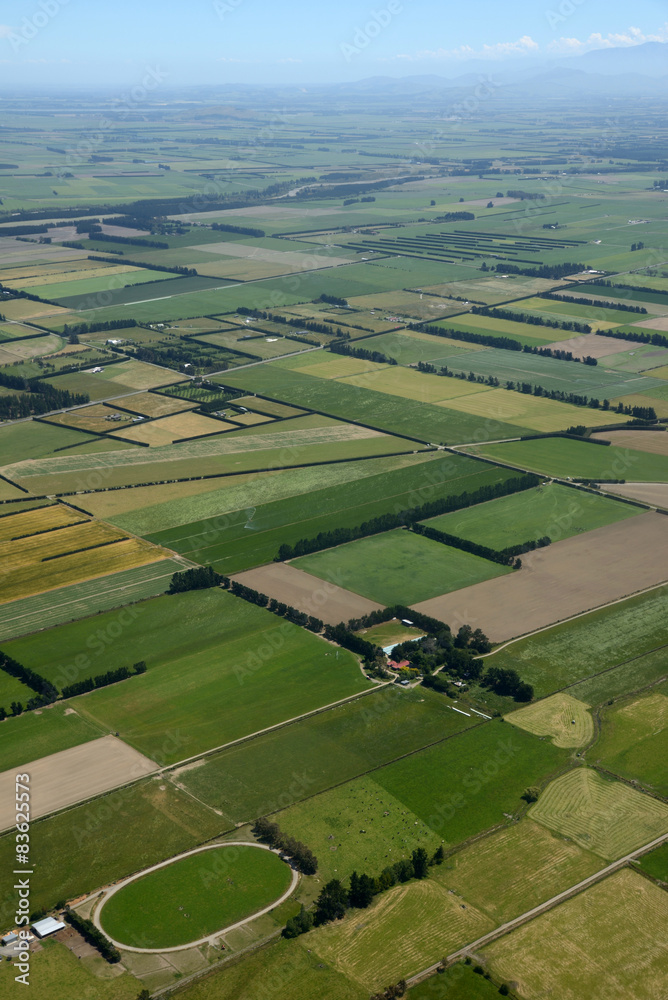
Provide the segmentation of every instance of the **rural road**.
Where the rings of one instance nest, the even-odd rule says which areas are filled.
[[[480,948],[484,947],[500,937],[514,930],[519,926],[565,901],[628,864],[649,851],[668,841],[668,832],[623,857],[566,890],[479,938],[447,956],[445,962],[449,964],[465,957]],[[406,980],[409,988],[434,974],[443,966],[440,961]]]
[[[187,950],[206,943],[213,944],[222,934],[230,932],[271,911],[288,899],[295,889],[299,880],[299,875],[293,868],[291,872],[291,884],[282,896],[268,906],[233,924],[216,931],[211,934],[183,945],[166,948],[141,948],[128,946],[110,937],[101,926],[99,915],[107,901],[120,890],[133,881],[192,855],[210,850],[216,850],[227,847],[253,847],[271,852],[280,857],[280,852],[265,845],[253,842],[232,841],[223,843],[198,847],[148,868],[121,881],[105,891],[104,897],[92,917],[94,925],[108,937],[117,948],[136,953],[165,953]]]

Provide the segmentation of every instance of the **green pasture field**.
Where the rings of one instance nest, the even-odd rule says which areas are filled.
[[[641,858],[640,863],[640,868],[654,878],[664,883],[668,884],[668,844],[663,844]]]
[[[440,406],[404,399],[398,404],[396,397],[374,390],[323,379],[265,364],[238,372],[225,374],[225,384],[252,392],[261,393],[295,405],[322,411],[395,433],[408,435],[420,441],[451,444],[474,441],[477,436],[514,437],[527,432],[525,428],[497,420],[486,420]]]
[[[0,427],[0,467],[21,460],[41,458],[55,453],[70,446],[90,442],[90,436],[77,431],[34,420]]]
[[[515,668],[524,680],[532,684],[538,698],[592,677],[595,681],[599,674],[603,689],[614,672],[609,669],[668,644],[668,625],[665,614],[666,587],[661,587],[547,629],[532,636],[513,642],[486,660],[489,665]],[[570,695],[595,706],[606,697],[594,698],[586,693],[588,686],[587,682],[569,690]]]
[[[149,534],[154,531],[171,529],[198,519],[215,518],[230,511],[246,509],[289,497],[307,494],[315,490],[347,483],[388,472],[397,472],[409,466],[422,475],[421,466],[439,458],[438,452],[426,451],[416,454],[350,461],[297,469],[284,469],[271,472],[224,476],[211,480],[196,480],[170,484],[170,499],[166,500],[163,486],[150,486],[98,493],[79,498],[78,506],[84,506],[93,514],[115,523],[122,521],[132,526],[131,531],[138,534]]]
[[[149,534],[150,538],[198,562],[215,565],[219,572],[233,572],[272,561],[277,554],[281,544],[292,544],[336,527],[355,527],[374,517],[425,502],[423,496],[435,499],[458,494],[507,479],[509,475],[492,467],[459,465],[456,460],[438,459],[420,464],[404,462],[404,469],[398,461],[394,470],[346,482],[326,476],[332,485],[323,486],[316,470],[299,470],[301,484],[312,483],[308,496],[308,510],[304,511],[304,491],[273,502],[259,503],[261,496],[252,483],[243,489],[244,504],[233,510],[224,493],[218,500],[220,512],[200,521]],[[345,471],[345,463],[340,463],[335,469]],[[133,519],[136,526],[141,515]]]
[[[445,698],[424,688],[405,690],[391,684],[386,688],[253,740],[210,757],[196,767],[175,773],[174,778],[197,798],[221,812],[230,823],[246,822],[348,780],[434,742],[446,740],[472,725],[473,721],[451,710]]]
[[[663,958],[665,946],[665,928],[668,915],[668,895],[633,871],[622,870],[488,946],[483,953],[483,963],[488,965],[495,979],[518,983],[518,994],[530,1000],[551,996],[566,1000],[581,1000],[586,997],[633,998],[637,1000],[654,1000],[667,990],[668,976]]]
[[[605,308],[601,303],[590,306],[536,297],[517,304],[517,309],[534,314],[543,315],[547,318],[581,321],[600,321],[620,325],[629,322],[630,314],[622,310],[611,308]],[[573,294],[573,297],[580,297],[576,290],[572,293],[570,291],[565,294]],[[589,297],[584,292],[581,297]]]
[[[665,683],[656,687],[649,693],[620,702],[602,711],[600,737],[587,756],[590,763],[598,763],[607,769],[629,780],[640,781],[654,792],[666,797],[668,792],[668,700]]]
[[[76,584],[0,605],[0,642],[59,625],[164,593],[173,574],[182,570],[184,565],[176,561],[168,559]],[[0,705],[5,703],[0,695]]]
[[[239,963],[227,963],[213,973],[192,982],[182,991],[183,1000],[266,1000],[269,984],[277,986],[276,999],[305,1000],[321,997],[327,1000],[368,1000],[369,992],[363,986],[348,979],[334,968],[332,963],[324,962],[321,957],[301,946],[301,942],[289,941],[280,938],[265,947],[252,951]]]
[[[569,695],[598,706],[607,700],[624,696],[640,690],[657,681],[666,679],[668,672],[665,647],[633,658],[589,679],[585,679],[569,688]]]
[[[55,939],[46,939],[39,951],[31,954],[29,983],[33,990],[41,996],[48,996],[53,1000],[68,1000],[75,997],[79,1000],[134,1000],[141,987],[140,981],[126,971],[112,978],[103,977],[107,967],[101,957],[80,959],[62,943]],[[17,984],[14,977],[16,973],[13,963],[1,963],[0,968],[0,1000],[9,1000],[16,995]]]
[[[662,293],[658,290],[654,292],[647,292],[618,288],[617,286],[607,287],[588,284],[581,286],[581,294],[586,295],[590,292],[597,294],[606,295],[641,304],[645,302],[665,306],[668,310],[668,293]],[[637,284],[641,287],[646,286],[651,288],[651,283],[647,282],[643,275],[636,276],[635,283],[633,274],[625,274],[620,283],[627,284]],[[614,282],[614,278],[610,279]]]
[[[228,331],[222,331],[198,336],[197,343],[201,342],[206,344],[235,350],[262,359],[268,359],[294,352],[305,351],[309,349],[307,344],[283,336],[279,339],[255,336],[248,340],[248,330]]]
[[[422,403],[434,403],[447,406],[452,400],[473,395],[483,395],[491,391],[489,387],[459,379],[441,377],[430,373],[421,373],[413,369],[398,366],[371,369],[342,379],[347,384],[381,392]],[[318,374],[318,372],[309,370],[309,374]]]
[[[34,696],[35,692],[21,681],[2,671],[0,674],[0,704],[9,715],[11,708],[11,704],[15,701],[24,705]]]
[[[668,363],[668,350],[664,348],[659,348],[653,345],[643,344],[635,345],[627,351],[617,354],[608,355],[599,362],[605,368],[617,371],[640,372],[648,372],[652,374],[653,369]]]
[[[394,983],[439,961],[442,956],[493,929],[493,923],[470,904],[465,906],[432,878],[397,886],[378,896],[361,916],[359,911],[350,910],[343,919],[317,929],[308,944],[321,958],[333,963],[338,970],[367,987],[369,991],[379,989],[389,982]],[[392,941],[392,948],[383,946],[386,941]]]
[[[506,824],[505,814],[517,814],[522,804],[520,797],[527,786],[538,785],[567,763],[568,753],[497,720],[466,730],[454,738],[401,759],[362,777],[295,805],[277,815],[280,828],[309,844],[318,857],[323,878],[341,877],[355,870],[375,873],[422,842],[427,846],[443,843],[449,848],[498,824]]]
[[[385,333],[364,341],[362,346],[366,349],[378,351],[394,359],[401,365],[415,364],[420,361],[438,364],[445,359],[471,350],[470,346],[445,338],[440,338],[416,331],[407,331]]]
[[[442,974],[431,977],[410,990],[407,995],[410,1000],[498,1000],[498,989],[496,985],[485,977],[474,973],[473,968],[462,963],[457,963],[449,968]]]
[[[492,316],[475,315],[469,312],[464,315],[440,321],[435,324],[445,330],[456,328],[469,333],[471,332],[509,337],[529,346],[541,346],[573,336],[571,332],[523,323],[519,321],[505,320]],[[519,303],[511,307],[519,310],[523,303]]]
[[[149,673],[76,699],[70,704],[100,727],[112,731],[149,756],[153,754],[170,764],[369,688],[353,655],[340,650],[338,658],[324,640],[220,590],[154,599],[122,633],[129,645],[132,641],[132,658],[146,659]],[[178,744],[164,754],[165,733],[178,733]],[[110,657],[105,649],[88,669],[97,671],[98,665]],[[187,626],[179,615],[188,613]],[[95,624],[105,625],[102,615]],[[59,658],[61,666],[64,659],[61,647]]]
[[[0,771],[18,768],[33,760],[97,739],[101,735],[100,731],[77,713],[65,714],[67,706],[62,704],[56,704],[41,710],[38,715],[35,711],[6,719],[0,726]],[[26,691],[27,697],[20,699],[24,704],[33,694]],[[4,705],[8,711],[10,705]]]
[[[425,523],[440,530],[498,550],[547,536],[554,542],[641,514],[640,508],[555,483],[549,484],[431,519]]]
[[[519,709],[510,712],[504,716],[506,721],[542,738],[549,737],[555,745],[566,748],[582,748],[590,744],[594,736],[594,720],[589,710],[590,706],[567,693],[561,692]]]
[[[397,604],[412,605],[513,571],[509,568],[402,529],[398,529],[354,541],[334,548],[300,557],[293,561],[293,565],[324,580],[334,583],[388,607]]]
[[[526,382],[536,385],[541,385],[544,389],[571,392],[601,399],[605,397],[609,399],[628,393],[649,390],[659,384],[658,380],[642,375],[629,375],[624,378],[624,373],[607,373],[602,368],[516,351],[490,348],[484,351],[476,351],[453,357],[448,365],[452,370],[467,373],[472,371],[477,375],[498,377],[501,381]]]
[[[562,437],[482,446],[475,450],[485,457],[514,465],[540,474],[565,478],[579,478],[593,480],[620,479],[632,482],[668,482],[668,461],[665,457],[631,449],[624,449],[613,446],[601,446]],[[587,410],[582,409],[583,419],[587,420]]]
[[[32,824],[31,843],[35,851],[35,868],[40,874],[33,887],[32,906],[50,908],[59,900],[76,898],[196,846],[224,831],[224,821],[181,791],[159,779],[150,779],[109,793]],[[15,851],[15,833],[0,837],[0,857],[9,864]]]
[[[249,916],[278,899],[291,885],[290,867],[271,851],[248,845],[220,848],[202,851],[184,858],[133,881],[112,896],[101,908],[100,918],[104,931],[114,940],[133,946],[158,948],[178,946],[199,939]]]
[[[601,859],[564,838],[556,835],[526,817],[518,823],[485,837],[447,858],[444,864],[432,870],[433,877],[490,917],[497,926],[509,921],[588,877],[603,867]]]
[[[13,500],[20,500],[21,497],[25,497],[27,495],[22,490],[5,480],[0,479],[0,501]]]
[[[169,273],[157,271],[142,270],[130,271],[121,274],[115,273],[110,275],[104,273],[105,269],[101,269],[96,276],[74,280],[52,283],[42,286],[41,294],[48,299],[71,307],[75,300],[86,299],[92,296],[102,295],[102,304],[109,304],[109,298],[126,286],[156,282],[161,282],[174,276]],[[19,288],[30,292],[34,291],[32,286],[17,284]]]
[[[551,782],[528,812],[532,819],[608,861],[613,861],[652,841],[668,831],[668,805],[641,793],[620,782],[601,776],[597,771],[584,767],[577,767]]]
[[[405,439],[355,429],[342,422],[316,415],[296,418],[294,424],[288,421],[228,432],[214,437],[146,449],[125,445],[115,454],[97,458],[93,455],[73,455],[59,462],[23,463],[12,467],[11,475],[33,492],[54,494],[111,486],[130,486],[176,479],[243,473],[254,470],[265,471],[345,460],[401,454],[415,451]]]

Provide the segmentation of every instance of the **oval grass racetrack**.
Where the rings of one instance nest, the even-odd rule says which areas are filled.
[[[248,917],[279,899],[290,887],[292,871],[274,852],[253,845],[222,846],[218,849],[206,849],[177,860],[129,882],[107,899],[100,911],[100,923],[105,933],[117,942],[135,948],[150,949],[173,948],[201,939]]]

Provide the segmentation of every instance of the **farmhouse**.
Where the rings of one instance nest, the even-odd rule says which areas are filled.
[[[32,925],[32,929],[37,936],[37,937],[41,939],[51,935],[65,928],[66,925],[62,922],[58,921],[52,917],[48,917],[38,921]]]

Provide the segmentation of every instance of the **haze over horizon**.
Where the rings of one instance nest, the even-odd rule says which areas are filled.
[[[328,0],[316,8],[302,0],[295,0],[288,10],[263,0],[209,0],[185,11],[175,0],[150,0],[140,5],[123,0],[111,5],[85,7],[74,0],[17,0],[0,18],[0,86],[1,90],[125,86],[139,83],[150,68],[156,71],[167,88],[238,83],[267,85],[340,83],[375,76],[405,77],[431,74],[453,78],[482,68],[539,68],[596,50],[633,47],[649,42],[668,42],[668,23],[665,6],[656,0],[638,0],[631,11],[618,0],[548,0],[544,6],[520,0],[511,7],[486,4],[463,5],[454,10],[427,0],[383,0],[376,4]]]

